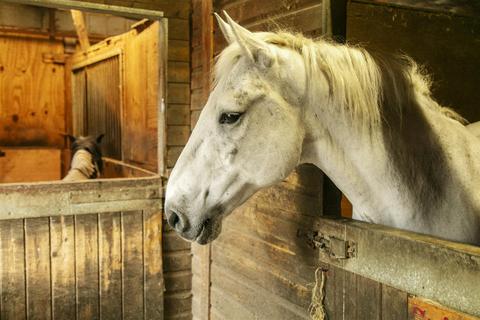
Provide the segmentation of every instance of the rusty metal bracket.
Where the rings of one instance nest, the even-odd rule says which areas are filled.
[[[339,259],[345,259],[354,258],[356,255],[356,243],[352,241],[344,240],[331,236],[325,235],[317,231],[311,231],[297,230],[297,237],[305,238],[308,245],[313,249],[318,249],[323,252],[327,254],[332,258]]]

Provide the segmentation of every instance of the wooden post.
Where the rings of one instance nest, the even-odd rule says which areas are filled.
[[[72,19],[75,26],[76,30],[79,40],[82,51],[86,50],[90,47],[90,43],[88,38],[88,34],[85,22],[84,13],[78,10],[71,10]]]

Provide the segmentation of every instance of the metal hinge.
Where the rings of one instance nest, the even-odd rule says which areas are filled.
[[[346,259],[355,257],[356,253],[356,243],[352,241],[339,239],[333,236],[328,236],[316,231],[306,231],[298,230],[296,236],[306,238],[308,245],[313,248],[318,249],[323,252],[327,254],[332,258],[339,259]]]

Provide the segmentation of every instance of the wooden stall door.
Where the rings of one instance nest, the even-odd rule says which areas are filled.
[[[92,135],[105,134],[103,145],[105,155],[156,172],[163,167],[163,156],[157,156],[163,153],[162,143],[163,123],[159,118],[163,118],[162,101],[164,94],[164,75],[163,55],[165,51],[161,23],[145,21],[137,24],[129,32],[108,39],[90,47],[87,51],[78,52],[72,58],[72,106],[73,134],[78,135]]]

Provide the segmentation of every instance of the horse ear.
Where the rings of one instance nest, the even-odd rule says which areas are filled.
[[[229,24],[224,21],[217,13],[214,13],[215,16],[217,20],[218,25],[221,31],[228,43],[229,44],[235,42],[235,37],[231,28]]]
[[[74,143],[76,141],[76,137],[72,136],[74,135],[66,134],[66,138],[67,136],[69,140],[71,142],[69,143]]]
[[[96,143],[99,144],[100,144],[104,136],[103,132],[102,134],[99,135],[96,139]]]
[[[236,40],[244,52],[257,66],[261,67],[266,68],[270,67],[273,63],[274,59],[274,55],[272,51],[270,46],[264,41],[259,39],[251,32],[237,23],[223,10],[224,15],[225,15],[231,30]]]

